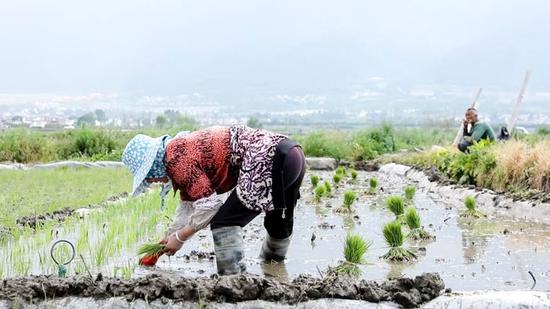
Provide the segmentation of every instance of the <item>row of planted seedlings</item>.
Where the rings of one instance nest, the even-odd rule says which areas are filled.
[[[406,239],[416,242],[434,240],[434,236],[430,235],[422,226],[420,216],[414,207],[413,201],[416,191],[415,186],[407,186],[404,191],[404,198],[400,196],[391,196],[385,200],[387,209],[395,215],[395,220],[385,224],[382,231],[385,241],[388,246],[388,252],[380,257],[390,262],[413,262],[418,256],[412,250],[403,247]],[[344,260],[334,267],[329,268],[328,273],[339,273],[358,277],[361,273],[359,266],[366,262],[364,256],[373,243],[356,234],[348,233],[344,245]],[[357,183],[358,173],[352,169],[348,175],[343,167],[339,167],[332,178],[332,183],[328,181],[320,182],[319,176],[313,174],[310,179],[314,193],[314,200],[317,204],[325,197],[334,197],[333,185],[337,189],[343,180],[353,184]],[[348,215],[354,213],[353,204],[358,199],[356,192],[349,190],[343,193],[343,204],[334,210],[336,213]],[[374,196],[378,191],[378,181],[376,177],[371,177],[368,181],[368,189],[365,193]],[[409,233],[404,233],[407,228]]]
[[[39,225],[34,229],[27,226],[17,229],[13,229],[11,236],[4,239],[0,242],[0,258],[3,262],[0,266],[0,277],[26,276],[32,274],[55,274],[59,272],[59,266],[52,260],[51,255],[60,263],[69,260],[72,254],[72,250],[68,244],[62,242],[51,251],[52,244],[61,239],[67,240],[73,244],[75,249],[75,259],[66,266],[66,274],[94,274],[101,273],[114,276],[131,277],[137,264],[136,250],[140,244],[157,239],[164,232],[175,210],[175,202],[166,203],[167,207],[164,211],[160,210],[158,193],[150,192],[139,197],[131,198],[125,201],[114,203],[103,208],[95,210],[82,217],[76,216],[67,217],[63,222],[48,221]]]
[[[414,206],[413,201],[416,189],[412,186],[405,187],[405,200],[400,196],[390,196],[386,201],[387,208],[395,215],[395,219],[384,225],[383,230],[384,239],[389,248],[388,252],[380,257],[386,260],[393,263],[411,262],[417,260],[417,254],[409,248],[404,248],[404,240],[408,239],[414,242],[423,241],[434,241],[435,237],[426,231],[421,224],[421,220],[419,215]],[[357,277],[361,275],[360,265],[365,263],[364,255],[372,244],[372,243],[359,235],[348,233],[344,245],[344,259],[335,268],[329,268],[329,273],[337,273]],[[460,216],[474,219],[487,216],[478,210],[477,211],[475,198],[471,196],[466,196],[464,203],[466,209],[461,212]],[[404,225],[408,230],[406,234],[403,229]],[[344,197],[344,204],[347,198]]]

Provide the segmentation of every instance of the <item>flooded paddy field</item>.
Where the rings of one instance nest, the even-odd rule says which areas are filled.
[[[455,199],[439,195],[402,175],[384,172],[358,172],[357,178],[346,177],[336,186],[333,181],[334,171],[309,171],[302,187],[300,199],[295,211],[295,224],[289,252],[284,263],[262,263],[258,257],[265,234],[262,214],[245,227],[245,263],[251,276],[265,276],[283,284],[291,284],[305,275],[310,280],[328,280],[326,271],[344,259],[344,242],[348,232],[360,235],[372,244],[365,254],[365,263],[359,265],[361,272],[359,279],[381,282],[392,279],[411,278],[427,273],[438,273],[448,291],[475,292],[492,290],[503,291],[535,291],[546,292],[550,290],[550,231],[547,224],[507,215],[483,204],[483,199],[478,200],[478,207],[485,215],[478,218],[465,217],[464,197],[458,195]],[[0,243],[0,257],[4,262],[0,267],[0,277],[7,278],[34,275],[57,275],[58,267],[50,258],[50,247],[58,239],[70,240],[76,248],[76,258],[66,266],[68,275],[117,277],[121,280],[148,280],[152,275],[167,277],[177,280],[182,277],[203,281],[215,274],[215,257],[210,231],[206,229],[196,234],[174,257],[163,256],[154,268],[145,268],[137,265],[136,249],[141,243],[161,239],[175,209],[176,199],[171,200],[166,210],[160,210],[157,192],[153,192],[142,197],[117,202],[83,216],[73,216],[62,222],[48,222],[36,230],[27,227]],[[389,196],[404,196],[405,187],[416,186],[414,197],[405,207],[415,207],[420,216],[422,227],[436,238],[426,241],[406,240],[404,245],[418,256],[415,261],[395,263],[381,258],[389,249],[382,232],[385,224],[396,219],[385,204]],[[316,199],[310,179],[311,174],[319,176],[321,184],[328,180],[332,185],[332,195]],[[336,210],[343,205],[345,191],[355,191],[356,197],[350,214]],[[60,245],[54,253],[60,261],[71,256],[70,247]],[[376,177],[378,184],[375,190],[369,190],[369,181]]]

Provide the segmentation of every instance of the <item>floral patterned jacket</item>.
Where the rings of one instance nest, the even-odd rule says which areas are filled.
[[[229,127],[213,127],[193,132],[183,137],[171,140],[166,148],[165,164],[167,173],[171,180],[175,191],[180,191],[181,207],[190,207],[194,209],[187,221],[196,231],[207,225],[223,203],[217,195],[235,189],[240,200],[247,208],[257,211],[270,211],[274,208],[272,196],[272,174],[273,160],[277,144],[288,137],[283,135],[259,129],[254,129],[244,126],[233,126]]]

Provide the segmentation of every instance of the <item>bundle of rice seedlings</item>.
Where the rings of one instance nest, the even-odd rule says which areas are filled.
[[[325,186],[319,186],[315,188],[315,194],[314,198],[316,202],[320,202],[321,198],[325,195]]]
[[[426,240],[433,239],[433,236],[423,229],[421,225],[421,220],[419,215],[415,208],[411,207],[407,211],[405,215],[405,221],[410,230],[410,232],[407,237],[414,240]]]
[[[413,252],[407,249],[403,248],[404,236],[402,230],[402,223],[396,220],[386,224],[383,229],[383,234],[386,242],[390,247],[389,251],[381,257],[387,260],[396,262],[411,261],[416,259],[418,257]]]
[[[365,240],[359,235],[348,233],[346,237],[344,248],[344,255],[345,261],[342,262],[334,269],[337,273],[349,275],[354,277],[358,276],[362,273],[357,265],[364,263],[364,255],[372,243]]]
[[[386,201],[388,209],[396,216],[396,219],[399,219],[404,213],[405,206],[402,198],[398,196],[390,196]]]
[[[337,175],[346,176],[346,171],[345,167],[341,166],[339,166],[336,170],[335,172]]]
[[[346,191],[344,194],[344,201],[342,207],[337,209],[336,211],[338,212],[345,213],[352,213],[353,211],[352,206],[356,199],[356,193],[352,191]]]
[[[358,172],[354,169],[351,169],[350,173],[351,175],[352,181],[354,182],[356,181],[358,176]]]
[[[411,201],[413,201],[416,191],[416,188],[413,186],[406,186],[404,192],[405,192],[405,196],[406,200]]]
[[[461,215],[465,217],[480,218],[486,216],[481,212],[476,209],[476,201],[474,197],[472,196],[466,196],[464,203],[466,207],[466,211]]]
[[[329,181],[325,181],[324,183],[324,187],[326,195],[328,196],[332,196],[332,186],[330,182]]]
[[[370,194],[374,194],[376,193],[377,185],[378,187],[378,182],[377,178],[373,177],[369,179],[369,189],[368,193]]]
[[[335,174],[333,177],[333,182],[334,182],[337,187],[338,185],[341,181],[342,179],[342,175],[340,174]]]
[[[313,175],[310,177],[311,183],[313,188],[316,188],[318,185],[320,180],[319,176],[315,175]]]
[[[138,249],[138,255],[153,256],[158,256],[162,254],[164,252],[165,248],[165,244],[155,243],[148,243],[141,245]]]

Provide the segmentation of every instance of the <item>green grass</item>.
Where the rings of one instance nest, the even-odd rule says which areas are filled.
[[[398,151],[403,149],[422,148],[427,148],[434,144],[448,144],[453,138],[456,131],[453,129],[429,128],[417,129],[409,129],[395,128],[387,124],[377,127],[359,130],[350,130],[346,131],[340,130],[326,130],[318,131],[302,135],[296,135],[292,137],[303,146],[306,155],[316,157],[330,157],[338,159],[355,160],[367,160],[374,159],[384,154]]]
[[[111,196],[131,190],[131,177],[129,172],[123,168],[107,169],[94,168],[86,169],[61,168],[52,170],[0,170],[0,204],[2,215],[0,219],[0,225],[10,228],[16,226],[16,219],[25,216],[39,215],[44,213],[62,209],[66,207],[73,208],[87,207],[88,205],[101,203]]]
[[[396,219],[403,215],[404,213],[405,207],[403,199],[399,196],[389,196],[386,201],[387,207],[396,217]]]
[[[80,257],[82,253],[85,263],[93,274],[100,272],[107,274],[115,270],[122,273],[123,278],[131,276],[135,267],[135,260],[136,252],[140,244],[158,241],[158,233],[164,231],[170,222],[165,218],[171,218],[175,211],[178,197],[169,197],[164,212],[159,209],[160,202],[158,191],[156,191],[118,203],[107,206],[82,218],[70,217],[62,223],[50,223],[39,227],[36,231],[27,227],[18,232],[22,235],[16,239],[10,238],[0,244],[0,258],[3,262],[0,266],[0,274],[10,277],[29,274],[49,274],[58,272],[49,256],[52,230],[56,233],[58,238],[76,241],[77,257],[75,261],[68,266],[69,275],[76,273],[88,274]],[[66,249],[60,246],[55,255],[67,256]]]

